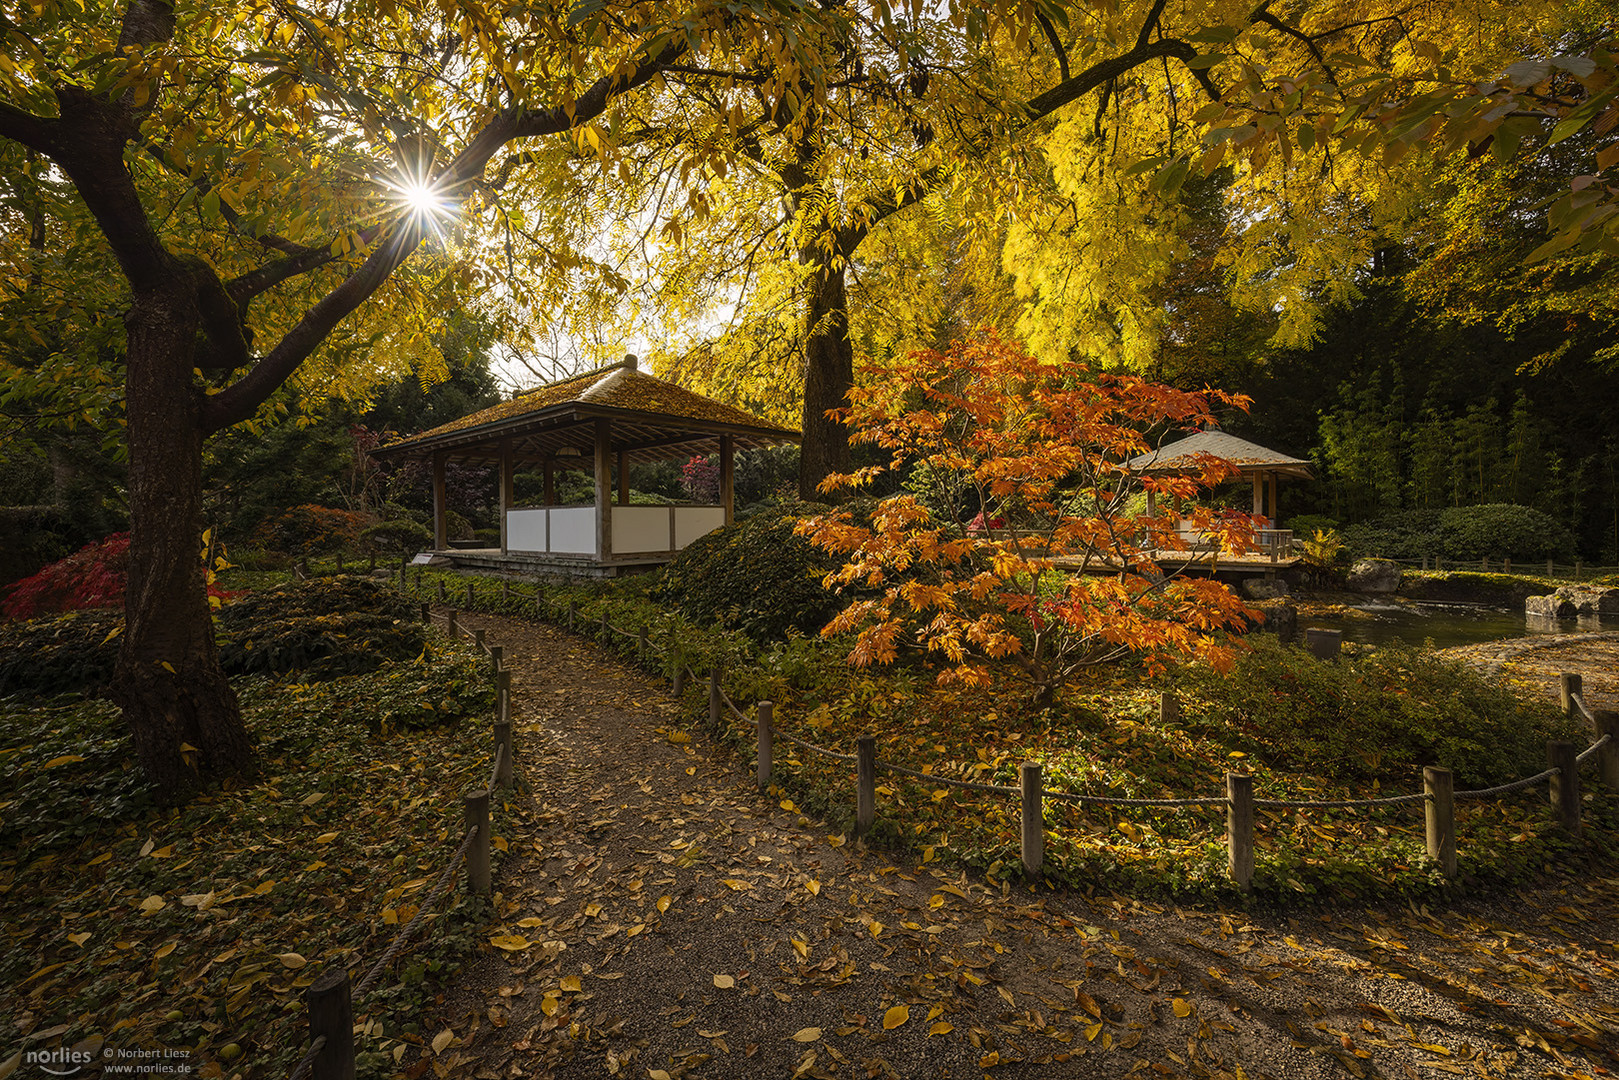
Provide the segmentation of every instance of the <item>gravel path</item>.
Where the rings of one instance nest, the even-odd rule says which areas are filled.
[[[1386,908],[1276,913],[1173,907],[1116,896],[991,887],[952,870],[898,865],[780,807],[754,790],[749,763],[677,726],[668,689],[583,640],[546,626],[468,614],[462,622],[485,629],[512,666],[520,761],[535,798],[514,797],[501,822],[511,853],[497,875],[493,943],[464,972],[426,1031],[452,1036],[405,1075],[586,1078],[929,1077],[1430,1077],[1583,1077],[1619,1068],[1619,880],[1552,879],[1525,894],[1443,910]]]
[[[1443,651],[1517,683],[1534,693],[1560,700],[1560,673],[1569,672],[1581,675],[1583,696],[1592,709],[1619,710],[1619,632],[1597,632],[1562,636],[1533,636],[1452,648]]]

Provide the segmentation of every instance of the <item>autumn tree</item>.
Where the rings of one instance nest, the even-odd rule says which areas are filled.
[[[429,331],[462,294],[517,312],[548,306],[590,272],[565,206],[556,203],[581,148],[609,143],[616,105],[679,63],[724,66],[735,52],[775,51],[796,73],[758,86],[765,99],[791,113],[824,92],[824,58],[795,33],[795,14],[772,4],[583,3],[488,6],[476,0],[256,0],[230,5],[175,4],[170,0],[50,1],[0,22],[0,145],[34,171],[11,187],[3,250],[13,291],[30,294],[37,319],[8,333],[39,336],[52,311],[71,313],[110,347],[101,355],[47,346],[27,377],[74,387],[121,383],[130,470],[131,537],[125,632],[114,685],[145,773],[170,797],[181,797],[199,778],[247,771],[254,757],[235,699],[217,664],[199,552],[202,444],[216,432],[253,419],[281,386],[357,385],[433,359]]]
[[[955,8],[865,24],[856,15],[827,29],[842,64],[824,103],[787,128],[751,99],[750,85],[777,69],[768,57],[728,69],[686,69],[636,146],[624,254],[645,259],[647,287],[632,311],[650,341],[675,342],[696,322],[712,339],[662,357],[667,370],[770,406],[800,402],[805,444],[802,494],[812,495],[823,471],[848,461],[839,430],[824,415],[845,399],[861,317],[907,307],[907,283],[884,277],[861,247],[877,232],[906,244],[895,224],[914,205],[928,212],[910,237],[962,230],[977,267],[993,245],[1023,297],[1021,330],[1044,357],[1075,354],[1142,369],[1178,327],[1163,294],[1196,254],[1188,246],[1210,217],[1180,199],[1188,177],[1224,174],[1218,197],[1228,205],[1222,251],[1201,273],[1230,295],[1229,307],[1263,315],[1284,345],[1316,334],[1322,303],[1354,296],[1356,267],[1371,256],[1402,201],[1425,184],[1435,164],[1464,151],[1512,155],[1588,124],[1609,104],[1612,68],[1584,9],[1466,2],[1409,7],[1357,0],[1292,9],[1231,3],[1174,6],[1144,0],[1115,6],[1032,5],[983,35],[952,33]],[[1582,181],[1551,222],[1568,241],[1595,246],[1606,232],[1608,198]],[[704,197],[693,206],[669,193],[692,147],[722,147],[730,168],[705,178]],[[1593,147],[1598,172],[1610,162]]]
[[[1152,478],[1131,472],[1129,459],[1151,450],[1149,435],[1171,425],[1194,428],[1212,422],[1211,405],[1242,406],[1245,402],[1217,392],[1191,393],[1077,365],[1045,365],[1017,343],[986,332],[947,350],[913,352],[905,365],[856,386],[851,406],[840,414],[855,440],[880,448],[887,462],[827,479],[828,488],[860,489],[887,472],[910,476],[913,489],[881,500],[864,523],[847,510],[810,518],[800,528],[815,544],[846,560],[825,584],[864,590],[825,629],[826,635],[859,631],[849,660],[856,665],[893,662],[904,648],[917,650],[941,662],[941,680],[986,685],[993,661],[1006,661],[1043,701],[1082,668],[1133,657],[1155,666],[1170,658],[1202,656],[1221,663],[1228,654],[1214,632],[1244,626],[1251,613],[1229,589],[1210,578],[1185,576],[1187,544],[1166,504],[1174,499],[1208,541],[1241,552],[1252,542],[1252,520],[1194,502],[1236,471],[1233,464],[1210,456],[1182,475]],[[1164,499],[1153,508],[1136,497],[1146,491]]]

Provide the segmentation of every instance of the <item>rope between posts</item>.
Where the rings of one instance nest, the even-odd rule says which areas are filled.
[[[1560,768],[1553,767],[1532,776],[1491,788],[1456,792],[1452,795],[1454,799],[1485,799],[1496,795],[1510,793],[1534,786],[1561,772]]]
[[[487,786],[492,793],[495,788],[497,778],[500,772],[502,761],[506,758],[507,748],[503,743],[502,745],[497,746],[489,782]]]
[[[923,773],[896,765],[879,759],[877,765],[892,772],[921,779],[930,782],[936,782],[969,790],[978,790],[996,794],[1015,795],[1020,793],[1020,789],[1005,786],[963,780]]]
[[[476,825],[469,825],[461,843],[451,860],[410,921],[396,936],[387,949],[353,992],[352,1000],[359,1003],[374,985],[386,968],[397,956],[423,919],[443,896],[454,872],[466,856],[479,831]]]
[[[1611,741],[1612,735],[1608,733],[1604,733],[1601,738],[1597,740],[1576,756],[1576,764],[1583,764],[1597,753],[1600,749]]]
[[[748,718],[725,693],[722,685],[719,689],[719,695],[721,700],[729,709],[734,716],[739,720],[746,723]]]
[[[1584,700],[1583,694],[1578,693],[1570,695],[1571,701],[1577,709],[1583,716],[1586,722],[1594,725],[1596,721],[1595,715]]]
[[[840,762],[858,762],[858,755],[839,753],[796,737],[778,729],[773,728],[773,734],[790,743],[816,752]]]
[[[325,1045],[327,1040],[324,1034],[315,1039],[308,1050],[290,1075],[289,1080],[305,1080],[313,1066],[315,1060]]]

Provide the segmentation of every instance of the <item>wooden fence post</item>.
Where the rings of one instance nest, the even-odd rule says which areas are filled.
[[[1304,631],[1308,650],[1319,659],[1328,660],[1336,657],[1340,654],[1342,641],[1342,630],[1318,628],[1308,628]]]
[[[765,700],[757,703],[756,710],[757,743],[756,778],[758,788],[763,791],[770,785],[773,773],[773,702]]]
[[[421,603],[421,620],[424,625],[431,623],[431,605],[426,602]]]
[[[1042,767],[1039,762],[1027,762],[1020,763],[1019,772],[1021,791],[1021,856],[1026,879],[1031,885],[1037,883],[1042,877],[1044,839],[1042,793]]]
[[[720,725],[723,706],[721,681],[722,677],[722,668],[720,663],[716,660],[709,677],[709,721],[711,726],[718,730]]]
[[[483,896],[489,894],[491,889],[489,797],[487,789],[464,796],[465,825],[477,830],[467,854],[468,882],[470,891],[475,895]]]
[[[672,695],[678,700],[683,697],[685,683],[686,667],[683,661],[678,661],[672,680]]]
[[[466,583],[466,602],[465,606],[470,610],[475,608],[474,584],[470,581]]]
[[[451,609],[448,613],[447,619],[449,636],[453,641],[458,635],[459,629],[456,609]]]
[[[855,837],[859,840],[869,833],[875,821],[876,758],[875,736],[862,736],[857,739],[857,789]]]
[[[649,650],[648,635],[646,628],[643,626],[637,631],[637,658],[639,662],[643,663],[647,660]]]
[[[1510,558],[1505,558],[1503,561],[1503,568],[1502,572],[1506,574],[1511,574],[1511,562]]]
[[[314,1059],[311,1074],[313,1080],[354,1080],[356,1074],[351,993],[347,971],[340,965],[323,972],[308,988],[305,996],[309,1022],[309,1037],[311,1042],[324,1035],[325,1043]]]
[[[1457,853],[1453,798],[1454,784],[1452,771],[1446,768],[1429,766],[1423,769],[1424,791],[1427,797],[1425,806],[1426,842],[1428,856],[1439,863],[1447,880],[1454,880],[1457,872]]]
[[[1226,778],[1228,805],[1227,821],[1229,873],[1234,883],[1245,892],[1251,889],[1254,861],[1253,775],[1228,772]]]
[[[1554,559],[1548,559],[1546,566],[1546,577],[1552,577],[1555,575],[1554,564]]]
[[[1598,740],[1607,735],[1608,741],[1598,752],[1598,763],[1601,782],[1611,793],[1619,792],[1619,712],[1607,711],[1595,711],[1596,726],[1595,735]]]
[[[608,612],[604,609],[601,615],[600,622],[600,634],[602,642],[606,644],[609,640],[610,626]]]
[[[502,668],[495,672],[495,682],[497,694],[497,722],[510,722],[511,718],[510,700],[511,690],[511,670]]]
[[[510,581],[504,578],[501,585],[501,598],[503,605],[509,603],[510,597]]]
[[[1165,728],[1172,728],[1178,724],[1180,719],[1180,713],[1178,701],[1172,691],[1163,691],[1160,696],[1159,708],[1160,722]]]
[[[483,648],[485,644],[485,628],[475,628],[473,631],[474,644],[479,648]]]
[[[1577,673],[1564,672],[1559,674],[1561,707],[1567,716],[1575,717],[1577,709],[1574,698],[1583,693],[1582,676]]]
[[[496,765],[494,771],[494,781],[496,788],[509,789],[512,785],[512,759],[513,751],[511,734],[512,730],[509,720],[504,718],[498,719],[494,726]]]
[[[445,581],[441,578],[437,580],[437,593],[438,599],[442,602],[447,599]]]
[[[1559,770],[1550,780],[1550,801],[1555,808],[1560,826],[1573,836],[1580,835],[1581,827],[1580,785],[1576,758],[1577,752],[1572,742],[1554,740],[1547,743],[1548,765]]]
[[[490,655],[491,661],[491,671],[498,679],[498,675],[502,669],[503,659],[503,646],[499,645],[490,645],[486,647]]]

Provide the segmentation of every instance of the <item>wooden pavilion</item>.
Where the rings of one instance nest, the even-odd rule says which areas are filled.
[[[1126,467],[1138,475],[1171,475],[1197,468],[1200,457],[1213,456],[1235,464],[1241,478],[1252,485],[1252,515],[1268,520],[1269,526],[1256,530],[1257,553],[1208,552],[1207,557],[1235,570],[1250,562],[1266,567],[1288,566],[1298,561],[1291,553],[1293,532],[1278,527],[1280,520],[1279,484],[1282,479],[1313,479],[1310,462],[1258,445],[1213,427],[1193,434],[1131,459]],[[1203,541],[1187,519],[1181,519],[1180,530],[1195,554]],[[1156,513],[1154,494],[1148,492],[1148,514]]]
[[[385,460],[421,459],[431,462],[434,499],[434,552],[468,568],[524,573],[566,573],[609,577],[662,564],[696,539],[734,520],[734,451],[799,442],[799,433],[637,370],[634,355],[621,363],[549,384],[473,414],[374,450],[372,456]],[[447,538],[445,476],[449,462],[498,468],[501,541],[499,549],[452,548]],[[718,505],[630,506],[630,465],[717,452],[719,463]],[[558,505],[555,478],[560,470],[591,471],[595,497],[590,505]],[[521,468],[543,472],[543,503],[520,507],[514,497],[514,476]]]

